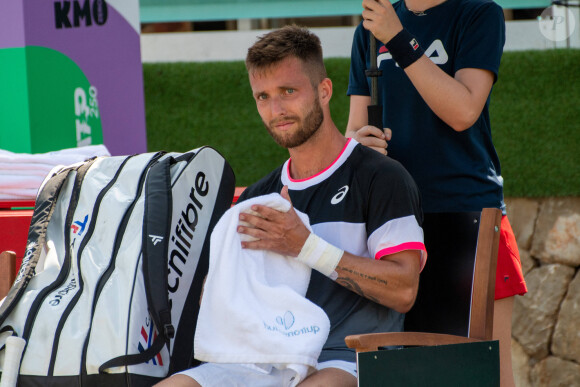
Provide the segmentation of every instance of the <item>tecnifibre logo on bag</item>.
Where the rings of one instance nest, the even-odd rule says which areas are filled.
[[[56,306],[60,304],[61,300],[65,297],[72,291],[74,291],[77,287],[77,283],[75,278],[74,277],[61,289],[60,289],[51,296],[48,303],[52,306]]]
[[[54,3],[55,26],[57,29],[68,28],[89,27],[94,24],[100,26],[104,25],[106,23],[108,15],[108,9],[105,0],[76,0],[72,1],[59,1]]]
[[[25,276],[26,270],[33,255],[35,251],[35,249],[39,247],[37,243],[35,242],[31,242],[27,247],[19,270],[16,278],[14,282],[14,284],[16,284],[23,280]]]
[[[206,197],[209,191],[209,183],[207,182],[205,172],[199,171],[196,176],[194,186],[190,188],[189,199],[186,206],[180,213],[180,217],[174,231],[172,229],[170,250],[168,263],[169,269],[169,273],[168,284],[170,293],[176,293],[180,285],[180,280],[186,267],[197,225],[200,218],[199,213],[203,210],[203,205],[199,198]]]

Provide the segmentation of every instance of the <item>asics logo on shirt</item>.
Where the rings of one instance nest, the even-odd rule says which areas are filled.
[[[442,65],[448,62],[448,55],[445,49],[441,40],[437,39],[438,40],[433,41],[429,47],[425,51],[425,55],[431,59],[434,63],[438,65]],[[379,48],[379,54],[377,58],[377,67],[380,67],[381,61],[386,60],[392,59],[392,56],[384,45]]]
[[[344,185],[346,186],[341,187],[336,195],[332,197],[331,202],[332,205],[335,205],[341,202],[344,198],[349,190],[349,189],[348,185]]]

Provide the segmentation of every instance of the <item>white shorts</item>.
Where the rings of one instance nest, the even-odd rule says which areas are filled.
[[[330,360],[317,364],[317,370],[321,370],[327,368],[335,368],[340,369],[349,373],[355,377],[357,377],[356,362],[350,362],[342,360]]]
[[[294,385],[295,372],[290,369],[280,370],[276,368],[270,367],[264,369],[252,364],[231,364],[205,363],[201,365],[178,373],[184,375],[188,376],[195,380],[203,387],[222,386],[238,386],[242,387],[249,386],[258,387],[281,386],[290,386]],[[318,371],[325,368],[337,368],[346,371],[356,377],[356,364],[350,362],[337,360],[333,360],[317,364]]]

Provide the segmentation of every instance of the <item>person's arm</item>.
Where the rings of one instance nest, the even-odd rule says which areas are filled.
[[[426,55],[422,55],[419,59],[404,69],[409,78],[426,103],[436,115],[456,131],[462,131],[468,129],[476,122],[482,111],[491,90],[494,80],[494,74],[487,70],[471,68],[464,68],[457,71],[454,77],[447,74],[429,59]],[[380,42],[387,43],[404,29],[389,0],[363,0],[363,26],[371,32]]]
[[[280,212],[265,206],[257,205],[251,207],[259,216],[241,213],[240,220],[251,226],[239,226],[237,231],[259,239],[251,242],[242,242],[242,248],[272,251],[284,255],[301,258],[304,254],[303,250],[322,251],[326,247],[327,254],[323,262],[313,255],[304,257],[308,264],[332,278],[334,277],[338,283],[364,297],[403,313],[409,310],[414,302],[417,292],[420,268],[420,251],[407,250],[384,256],[379,260],[356,256],[330,245],[309,231],[292,208],[287,212]],[[282,196],[290,200],[286,186],[282,191]],[[314,243],[305,248],[308,238]]]
[[[407,313],[414,304],[418,289],[420,268],[421,252],[417,250],[405,250],[397,253],[384,256],[379,260],[356,256],[345,251],[336,268],[338,276],[336,282],[356,293],[375,302],[393,309],[401,313]]]
[[[373,126],[368,125],[368,118],[367,107],[371,102],[370,96],[351,95],[350,100],[350,108],[348,121],[345,136],[354,139],[358,142],[379,152],[386,155],[388,143],[391,137],[391,130],[388,128],[384,128],[383,131]]]
[[[481,114],[492,87],[494,79],[493,73],[487,70],[468,68],[458,70],[454,77],[449,76],[429,59],[424,54],[420,59],[405,69],[408,76],[423,99],[435,114],[448,125],[456,131],[463,131],[473,126]]]

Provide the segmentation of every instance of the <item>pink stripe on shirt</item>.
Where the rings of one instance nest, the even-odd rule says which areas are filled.
[[[375,254],[375,259],[378,260],[384,256],[394,254],[406,250],[417,250],[421,251],[421,271],[426,263],[427,256],[427,252],[424,243],[418,242],[407,242],[399,245],[386,248],[381,250]]]
[[[349,143],[350,143],[351,138],[348,138],[345,145],[342,150],[338,156],[328,167],[316,174],[312,176],[302,179],[294,179],[291,177],[290,170],[291,158],[289,161],[287,165],[287,175],[290,181],[295,182],[301,182],[306,181],[322,174],[329,169],[340,159],[344,152],[347,148]]]

